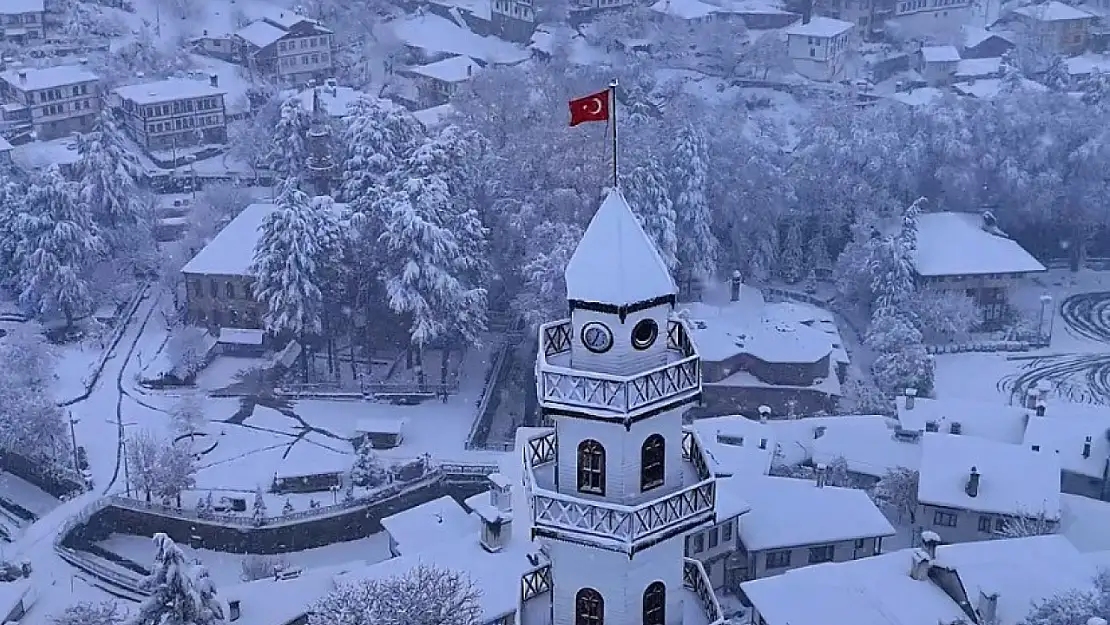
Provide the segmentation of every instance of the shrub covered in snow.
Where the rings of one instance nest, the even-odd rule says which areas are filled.
[[[240,578],[244,581],[251,581],[273,577],[276,572],[288,566],[288,561],[284,558],[280,556],[268,556],[252,554],[241,561],[241,569]]]
[[[481,621],[482,611],[479,601],[480,591],[466,574],[421,563],[404,574],[381,580],[364,580],[339,586],[314,605],[309,615],[309,625],[478,625]]]

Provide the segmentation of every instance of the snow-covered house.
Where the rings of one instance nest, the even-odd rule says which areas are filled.
[[[222,144],[227,142],[227,124],[225,102],[226,90],[219,88],[217,75],[213,74],[208,81],[177,78],[120,87],[113,90],[114,103],[128,134],[142,147],[148,151],[170,151],[173,158],[177,149],[206,144]]]
[[[44,0],[6,0],[0,3],[0,39],[6,42],[21,43],[30,40],[43,38],[45,30],[45,11]]]
[[[1061,490],[1066,493],[1081,495],[1106,501],[1110,499],[1110,442],[1106,434],[1110,429],[1110,412],[1103,406],[1049,402],[1043,416],[1030,416],[1026,427],[1023,444],[1026,449],[1055,456],[1061,465]]]
[[[649,7],[657,20],[681,24],[689,24],[706,22],[714,18],[715,14],[719,11],[719,7],[696,0],[658,0]]]
[[[916,246],[913,256],[914,270],[921,285],[940,290],[950,290],[966,293],[978,303],[986,326],[998,323],[1007,313],[1007,289],[1021,278],[1045,271],[1045,267],[1016,242],[999,229],[990,213],[979,214],[947,212],[924,213],[919,216]],[[975,254],[954,254],[951,250],[976,250]]]
[[[717,522],[709,526],[694,530],[686,534],[685,549],[685,557],[697,560],[702,564],[712,588],[717,589],[729,588],[736,589],[741,580],[733,564],[738,546],[739,529],[743,522],[743,516],[750,512],[751,506],[746,497],[747,493],[745,486],[748,478],[727,477],[718,481],[716,508],[717,512]]]
[[[417,104],[420,108],[426,108],[446,104],[455,93],[460,85],[470,80],[483,66],[468,56],[454,56],[423,65],[412,66],[398,72],[400,75],[411,77],[415,83],[418,97]]]
[[[37,68],[24,67],[9,69],[0,74],[0,94],[5,102],[11,105],[3,108],[4,120],[14,125],[25,124],[32,126],[38,139],[51,139],[70,135],[75,132],[87,132],[91,130],[96,117],[101,109],[101,98],[99,92],[100,79],[85,66],[80,64]]]
[[[826,473],[820,469],[815,480],[763,476],[747,479],[734,478],[752,509],[740,519],[738,549],[728,566],[734,583],[780,574],[799,567],[829,562],[840,562],[872,556],[881,552],[883,538],[895,535],[895,530],[864,490],[826,485]]]
[[[981,79],[993,78],[997,78],[1001,76],[1001,57],[988,57],[984,58],[970,58],[960,60],[957,64],[954,76],[954,80],[959,81],[965,81],[969,82]]]
[[[825,17],[811,17],[807,14],[803,17],[802,21],[786,29],[789,55],[797,73],[814,80],[826,81],[837,80],[844,77],[845,64],[852,47],[854,26],[852,23]]]
[[[334,64],[334,48],[335,44],[333,32],[313,20],[293,13],[284,11],[253,22],[232,34],[233,57],[259,75],[275,79],[280,83],[300,86],[311,80],[321,82],[332,75]]]
[[[908,38],[938,36],[956,31],[963,25],[970,21],[972,4],[971,0],[893,0],[893,13],[890,17],[890,21],[902,35]]]
[[[966,542],[996,538],[1012,518],[1042,518],[1049,522],[1058,522],[1060,515],[1060,460],[1053,454],[1036,452],[1024,446],[998,442],[957,434],[926,433],[923,440],[917,499],[916,523],[921,527],[936,532],[945,543]]]
[[[855,561],[800,568],[782,575],[743,583],[742,591],[753,607],[752,622],[762,625],[804,625],[824,623],[914,623],[925,624],[989,623],[1016,625],[1027,617],[1030,607],[1046,599],[1073,590],[1090,589],[1098,568],[1063,536],[1038,536],[1034,537],[939,546],[932,543],[917,549],[905,549]]]
[[[399,512],[381,519],[381,525],[389,536],[390,550],[393,556],[411,555],[418,552],[436,548],[444,543],[458,541],[465,537],[473,535],[480,529],[478,521],[473,517],[453,498],[445,495],[439,498]]]
[[[968,25],[964,25],[961,30],[963,37],[960,52],[962,59],[998,58],[1015,46],[1010,39],[1011,35],[999,32],[989,31],[983,28]]]
[[[971,400],[960,398],[932,398],[916,397],[916,389],[907,389],[903,395],[897,398],[896,406],[899,434],[906,438],[927,433],[944,433],[976,437],[1003,443],[1019,444],[1023,441],[1029,412],[1026,408],[1002,403]]]
[[[767,424],[737,415],[697,419],[692,426],[699,432],[707,454],[711,460],[714,472],[719,477],[752,477],[767,474],[772,464],[777,443],[774,429]]]
[[[509,41],[524,43],[529,42],[536,28],[536,21],[535,8],[533,0],[489,0],[491,30],[494,35]]]
[[[953,46],[945,45],[943,46],[923,46],[919,52],[919,71],[926,81],[933,86],[945,84],[949,82],[955,73],[957,65],[960,60],[959,51]]]
[[[1091,28],[1096,20],[1096,16],[1086,11],[1054,0],[1038,4],[1032,4],[1014,9],[1009,19],[1018,25],[1020,32],[1018,36],[1030,39],[1029,43],[1045,50],[1067,55],[1079,54],[1086,49]]]

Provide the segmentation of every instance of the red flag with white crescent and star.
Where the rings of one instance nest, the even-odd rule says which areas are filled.
[[[608,121],[610,116],[610,90],[605,90],[587,96],[569,101],[570,115],[570,126],[574,127],[582,123],[591,122]]]

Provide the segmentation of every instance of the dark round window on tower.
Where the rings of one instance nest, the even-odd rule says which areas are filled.
[[[631,338],[633,347],[638,350],[645,350],[652,346],[658,337],[659,329],[657,324],[652,318],[645,318],[636,323],[633,328]]]

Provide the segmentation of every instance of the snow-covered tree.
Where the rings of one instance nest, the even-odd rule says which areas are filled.
[[[105,601],[100,603],[88,602],[79,602],[68,607],[60,614],[52,617],[53,625],[122,625],[125,614],[116,601]]]
[[[1110,574],[1103,569],[1095,578],[1091,588],[1069,590],[1036,603],[1019,625],[1090,625],[1090,619],[1095,617],[1106,619],[1110,616]]]
[[[208,362],[213,344],[207,331],[203,328],[192,326],[181,326],[173,329],[165,346],[166,356],[171,368],[171,373],[180,378],[182,382],[190,383],[193,378]]]
[[[899,519],[907,518],[913,523],[916,513],[919,476],[917,471],[902,467],[896,467],[887,470],[883,477],[875,484],[870,493],[873,499],[878,503],[887,507],[898,515]]]
[[[1059,521],[1048,516],[1045,510],[1034,513],[1024,513],[1019,516],[1010,517],[1005,521],[999,535],[1005,538],[1017,538],[1055,534],[1059,528]]]
[[[206,421],[204,406],[204,394],[194,390],[187,390],[176,400],[171,413],[174,428],[177,433],[183,435],[187,434],[191,435],[201,431]]]
[[[784,37],[779,36],[774,32],[770,32],[765,36],[761,36],[748,46],[742,56],[744,63],[761,71],[761,79],[766,80],[772,72],[790,71],[791,65],[787,43]]]
[[[256,489],[252,507],[252,522],[257,526],[261,526],[265,524],[267,516],[267,506],[265,500],[265,496],[261,486]]]
[[[667,188],[667,182],[657,160],[649,158],[645,164],[636,167],[622,180],[622,189],[630,206],[638,217],[644,229],[654,242],[669,270],[674,273],[678,263],[677,257],[676,216]]]
[[[169,440],[164,440],[161,444],[158,457],[158,475],[156,496],[165,499],[175,499],[179,508],[181,504],[181,495],[183,491],[192,488],[195,484],[195,459],[186,440],[175,443]]]
[[[802,230],[800,220],[795,218],[789,220],[784,244],[779,259],[779,273],[785,281],[792,284],[798,282],[804,277],[805,263],[802,241]]]
[[[79,317],[91,311],[94,303],[91,298],[88,278],[90,269],[105,249],[99,230],[84,206],[79,202],[75,185],[64,180],[56,166],[51,166],[34,180],[27,193],[25,208],[17,223],[19,241],[16,246],[15,261],[19,277],[19,294],[21,303],[40,316],[62,315],[69,327]]]
[[[283,180],[298,179],[305,175],[309,153],[306,138],[311,122],[311,113],[304,109],[299,98],[294,96],[288,99],[282,104],[276,125],[273,127],[270,144],[270,151],[266,159],[267,163],[278,178]]]
[[[361,97],[349,105],[342,136],[343,142],[350,147],[343,169],[344,173],[343,193],[356,211],[361,212],[371,209],[375,201],[386,189],[389,179],[406,160],[419,143],[424,134],[419,122],[406,111],[387,101],[375,98]]]
[[[833,266],[828,249],[826,235],[823,229],[818,228],[811,238],[807,249],[809,266],[821,277],[827,277],[831,275]]]
[[[375,452],[368,438],[359,446],[354,464],[351,471],[351,483],[358,486],[367,487],[374,487],[379,485],[387,479],[387,470]]]
[[[536,242],[532,253],[519,268],[522,280],[522,285],[512,306],[525,320],[530,328],[557,317],[566,307],[566,289],[564,277],[565,268],[583,234],[581,229],[575,225],[556,222],[542,223],[536,227],[530,240]]]
[[[192,250],[198,251],[214,237],[217,233],[254,200],[249,189],[228,184],[218,184],[205,187],[190,208],[190,218],[188,228],[183,239],[184,245]]]
[[[142,430],[126,438],[126,458],[128,473],[127,478],[130,482],[130,487],[138,493],[143,493],[148,503],[159,490],[161,449],[160,440],[152,430]]]
[[[216,598],[216,590],[209,575],[202,565],[188,563],[180,548],[165,533],[157,533],[152,537],[156,551],[152,573],[141,584],[143,588],[151,593],[141,604],[132,618],[128,620],[128,625],[214,625],[223,620],[223,611],[220,603]]]
[[[894,416],[896,407],[894,401],[884,393],[870,380],[861,376],[855,371],[850,371],[844,387],[844,392],[838,404],[839,412],[843,414],[874,415],[883,415]]]
[[[335,260],[326,256],[332,249],[332,237],[335,232],[334,214],[329,219],[306,194],[298,189],[294,178],[282,182],[280,194],[275,201],[277,208],[262,221],[261,233],[250,269],[254,277],[252,285],[256,299],[264,306],[263,323],[267,331],[275,335],[296,338],[306,349],[309,341],[323,334],[325,313],[326,266]],[[306,382],[309,374],[306,350],[304,360],[304,374]]]
[[[55,352],[42,335],[28,324],[15,327],[0,343],[0,366],[6,373],[0,377],[0,448],[18,453],[37,461],[70,465],[73,455],[63,412],[54,402],[51,387],[55,378]]]
[[[691,279],[703,281],[715,274],[717,255],[717,241],[713,231],[713,219],[706,196],[708,171],[708,148],[704,134],[691,124],[684,124],[678,130],[671,154],[670,173],[670,193],[676,217],[677,254],[680,272]]]
[[[828,485],[833,486],[849,488],[853,488],[857,487],[857,481],[852,475],[847,460],[842,456],[837,456],[830,460],[827,464],[826,468]]]
[[[309,614],[309,625],[478,625],[482,618],[482,610],[479,602],[481,591],[465,573],[419,563],[406,573],[392,578],[363,580],[339,586],[314,605]]]
[[[934,360],[922,343],[906,345],[895,351],[882,353],[875,358],[871,368],[875,382],[879,388],[891,396],[906,388],[915,388],[924,393],[932,392],[934,369]]]
[[[77,143],[79,159],[75,167],[80,186],[80,199],[91,213],[93,220],[104,233],[110,247],[114,249],[122,242],[118,239],[137,236],[136,228],[142,220],[142,205],[139,199],[135,179],[139,167],[134,157],[127,151],[122,133],[116,125],[111,112],[107,109],[98,116],[92,132],[81,136]]]
[[[926,341],[956,341],[964,339],[979,326],[982,320],[982,310],[973,299],[958,291],[944,290],[922,289],[914,296],[912,308],[915,312],[918,328]]]

